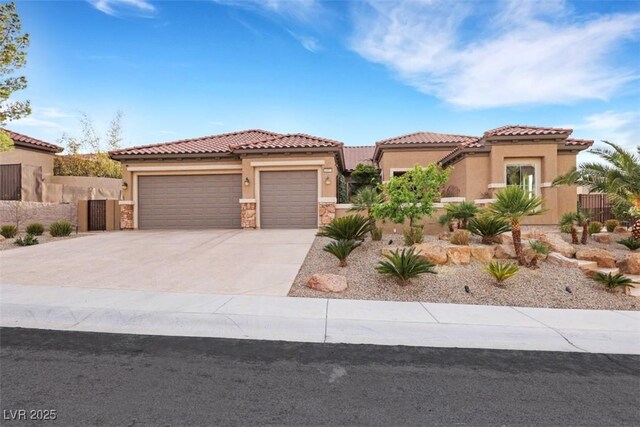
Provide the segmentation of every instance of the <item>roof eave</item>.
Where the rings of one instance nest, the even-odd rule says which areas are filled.
[[[440,166],[446,167],[452,164],[456,163],[461,160],[468,155],[479,154],[487,154],[491,152],[491,147],[483,147],[479,148],[468,148],[462,149],[453,153],[448,154],[437,162]]]
[[[234,157],[232,153],[228,152],[193,153],[185,153],[149,154],[127,154],[111,153],[110,151],[109,156],[111,159],[120,161],[125,160],[171,160],[187,158],[191,159],[194,158],[205,158],[209,159],[214,158],[227,158]]]
[[[19,147],[33,150],[46,152],[54,154],[63,152],[65,148],[59,146],[47,147],[21,141],[12,140],[15,146]]]

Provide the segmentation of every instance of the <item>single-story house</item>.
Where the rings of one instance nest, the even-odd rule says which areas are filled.
[[[316,228],[331,221],[335,216],[335,206],[337,202],[337,176],[344,171],[342,142],[303,134],[282,134],[261,130],[243,131],[123,149],[110,152],[111,158],[122,162],[124,171],[123,180],[124,194],[121,203],[121,229],[212,228]]]

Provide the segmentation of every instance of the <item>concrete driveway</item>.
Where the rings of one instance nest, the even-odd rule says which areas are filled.
[[[0,282],[6,284],[47,285],[181,292],[285,296],[289,289],[314,239],[315,230],[192,230],[186,231],[134,231],[105,233],[0,252]]]

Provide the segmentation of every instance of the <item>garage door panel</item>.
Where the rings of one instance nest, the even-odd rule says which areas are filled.
[[[318,184],[317,171],[278,171],[268,172],[260,173],[260,227],[265,228],[317,228],[318,214]]]
[[[138,181],[138,228],[143,229],[161,229],[216,228],[240,228],[240,206],[239,201],[242,191],[241,174],[226,175],[186,175],[164,176],[139,176]]]

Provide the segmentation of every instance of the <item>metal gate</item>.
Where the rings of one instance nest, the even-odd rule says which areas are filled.
[[[88,231],[106,231],[106,200],[88,200]]]
[[[601,194],[598,193],[594,194],[579,194],[578,206],[580,210],[588,214],[591,219],[597,221],[604,223],[607,220],[614,218],[609,200],[607,194]]]
[[[0,200],[21,200],[21,164],[9,164],[7,165],[0,165]]]

